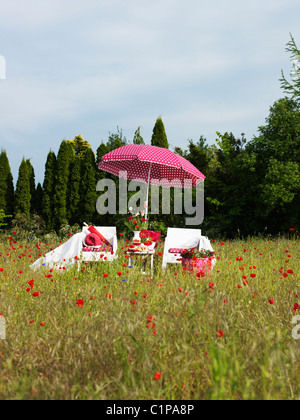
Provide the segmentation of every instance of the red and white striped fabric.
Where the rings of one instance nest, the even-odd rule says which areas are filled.
[[[190,187],[183,181],[191,180],[194,187],[205,180],[205,176],[193,165],[189,161],[167,149],[157,147],[149,145],[126,145],[115,150],[103,156],[102,161],[98,164],[99,169],[109,172],[120,177],[120,172],[126,172],[126,179],[141,181],[148,184],[149,171],[151,168],[150,179],[151,185],[160,185],[164,187]]]

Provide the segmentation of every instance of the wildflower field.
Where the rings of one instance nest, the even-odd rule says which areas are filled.
[[[163,240],[158,246],[154,260],[154,273],[141,275],[141,261],[137,260],[131,267],[125,255],[127,243],[120,236],[117,261],[84,264],[79,268],[51,270],[46,267],[34,272],[30,268],[30,263],[61,243],[45,243],[35,238],[25,240],[16,232],[0,236],[0,312],[5,321],[5,339],[0,339],[0,399],[19,400],[74,400],[173,400],[252,399],[300,399],[300,341],[292,336],[294,317],[299,314],[300,292],[300,244],[296,236],[276,239],[251,238],[231,241],[211,241],[216,253],[217,262],[211,276],[199,278],[183,270],[180,264],[169,264],[167,271],[162,271]]]

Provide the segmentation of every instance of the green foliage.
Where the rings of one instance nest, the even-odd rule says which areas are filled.
[[[81,175],[81,181],[80,192],[81,196],[80,211],[79,221],[88,223],[93,221],[96,211],[96,202],[97,198],[96,185],[97,181],[96,174],[96,165],[94,152],[89,148],[86,153],[82,162]]]
[[[166,134],[164,124],[161,117],[159,117],[156,121],[155,125],[153,129],[153,132],[151,140],[151,145],[158,147],[169,149],[169,145]]]
[[[260,186],[262,203],[266,206],[266,212],[269,214],[272,210],[281,209],[294,200],[296,193],[300,191],[300,172],[298,163],[294,162],[281,162],[274,158],[271,158],[269,162],[263,182]]]
[[[204,174],[208,171],[207,170],[209,162],[208,145],[206,144],[206,140],[202,135],[199,140],[196,144],[191,140],[188,141],[188,150],[185,156],[192,164]]]
[[[70,166],[73,160],[75,155],[71,144],[65,140],[61,144],[57,157],[57,174],[55,183],[54,194],[54,215],[55,227],[59,228],[58,227],[67,220],[67,202],[68,188],[69,174]]]
[[[140,125],[135,132],[133,140],[133,144],[144,145],[145,143],[144,139],[143,138],[140,133],[140,127],[141,129]]]
[[[42,209],[41,213],[44,219],[46,224],[47,230],[52,230],[54,227],[54,198],[55,188],[57,169],[57,163],[56,156],[54,152],[50,151],[48,154],[45,169],[44,179],[43,186]]]
[[[5,219],[12,217],[11,215],[6,215],[3,209],[0,209],[0,228],[8,225],[7,224],[5,221]]]
[[[97,149],[96,158],[98,165],[101,161],[103,156],[110,152],[110,147],[107,145],[102,141],[100,145]]]
[[[0,154],[0,209],[7,213],[12,214],[14,210],[14,190],[13,179],[9,163],[6,152],[3,149]]]
[[[36,189],[35,180],[35,172],[33,167],[29,159],[28,160],[27,158],[26,163],[28,167],[29,178],[30,188],[31,203],[30,204],[30,214],[32,214],[37,211],[36,210],[38,204],[37,203]]]
[[[67,205],[67,218],[70,224],[74,224],[81,219],[80,215],[82,210],[81,207],[81,185],[82,167],[87,155],[88,151],[87,150],[83,159],[76,155],[70,166],[68,186]]]
[[[288,161],[288,160],[300,162],[300,108],[298,104],[295,100],[287,98],[282,98],[275,102],[270,108],[269,116],[266,119],[266,124],[258,128],[259,135],[254,137],[253,141],[248,144],[248,149],[257,154],[261,163],[266,164],[271,156],[281,161]]]
[[[41,235],[44,231],[45,227],[45,223],[42,217],[36,214],[31,214],[33,215],[22,213],[17,213],[12,221],[12,228],[20,233],[18,234],[24,237],[37,236]]]
[[[31,209],[31,174],[29,166],[27,161],[23,158],[21,164],[19,168],[18,180],[17,181],[15,199],[15,212],[16,214],[20,213],[29,216]]]
[[[111,151],[123,146],[124,146],[127,144],[127,140],[125,136],[123,136],[123,134],[122,129],[119,129],[118,125],[117,127],[117,133],[109,133],[109,137],[107,142],[106,145],[109,151]]]
[[[291,81],[288,81],[284,75],[283,71],[281,71],[281,79],[280,77],[281,86],[285,93],[292,95],[292,98],[298,101],[300,100],[300,51],[297,46],[292,34],[290,34],[290,40],[287,44],[286,51],[290,53],[291,60],[292,64],[292,69],[290,75]]]
[[[72,146],[75,156],[77,156],[82,159],[83,158],[84,158],[86,152],[91,146],[88,141],[84,140],[83,136],[82,135],[78,135],[72,140],[68,140],[68,141]]]

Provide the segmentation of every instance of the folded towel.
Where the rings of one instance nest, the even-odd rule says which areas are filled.
[[[85,243],[85,245],[93,247],[100,246],[104,243],[103,242],[99,237],[99,236],[94,233],[91,233],[87,234],[84,241]]]
[[[109,246],[111,246],[111,245],[106,239],[94,226],[90,226],[89,228],[88,226],[88,230],[92,233],[96,235],[100,238],[102,242]]]

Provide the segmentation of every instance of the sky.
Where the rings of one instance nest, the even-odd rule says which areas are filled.
[[[289,54],[285,49],[291,33],[300,48],[300,0],[213,0],[209,2],[201,0],[152,0],[148,2],[133,0],[0,0],[0,149],[6,150],[15,182],[22,158],[30,159],[35,170],[36,182],[43,182],[46,159],[50,150],[57,153],[62,140],[71,139],[80,134],[88,141],[95,152],[102,141],[107,142],[110,133],[121,131],[130,143],[139,125],[145,142],[150,144],[154,125],[159,116],[163,120],[171,150],[176,146],[186,149],[190,138],[196,142],[203,135],[209,144],[214,144],[217,137],[216,132],[231,132],[238,138],[243,132],[248,141],[258,134],[257,129],[264,124],[273,103],[285,95],[280,86],[281,69],[288,78],[292,67]]]

